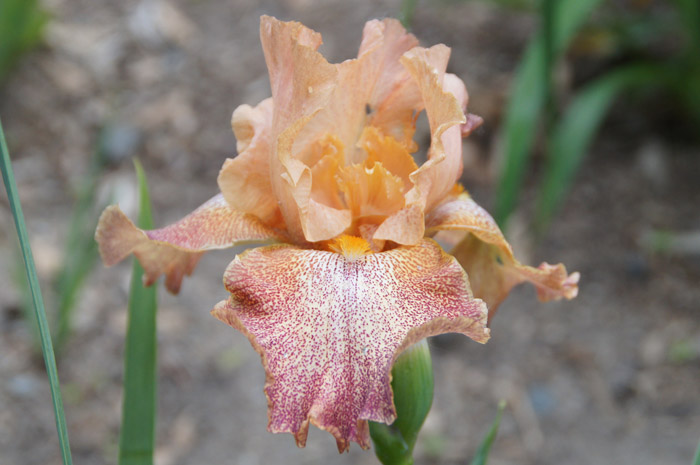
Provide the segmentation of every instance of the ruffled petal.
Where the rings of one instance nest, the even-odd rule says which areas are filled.
[[[299,446],[305,445],[309,422],[329,432],[336,438],[339,451],[348,450],[350,440],[369,448],[368,420],[389,423],[395,419],[390,380],[393,361],[407,347],[425,337],[448,332],[462,333],[481,343],[488,341],[485,304],[472,296],[465,273],[454,258],[444,253],[434,241],[426,239],[415,247],[403,247],[376,254],[368,253],[365,243],[362,253],[344,254],[314,250],[305,250],[283,245],[253,249],[238,256],[229,266],[223,280],[232,297],[213,309],[214,316],[245,334],[261,356],[267,377],[265,391],[268,398],[270,432],[292,432]]]
[[[237,140],[238,157],[226,160],[219,174],[218,181],[220,190],[232,209],[244,213],[251,213],[270,226],[281,226],[281,213],[270,182],[271,127],[273,112],[273,99],[267,98],[254,108],[248,105],[241,105],[234,111],[231,124]]]
[[[441,44],[428,49],[417,47],[404,54],[401,61],[411,75],[418,86],[431,128],[431,144],[428,154],[428,161],[409,175],[414,187],[406,193],[406,207],[387,219],[375,232],[374,240],[389,240],[405,245],[416,244],[424,235],[424,213],[442,200],[450,191],[462,172],[461,143],[461,125],[467,121],[462,108],[466,104],[467,98],[466,89],[462,81],[452,75],[446,75],[444,71],[449,57],[449,48]]]
[[[463,110],[467,97],[466,89],[462,81],[454,75],[444,75],[431,63],[436,62],[441,63],[446,62],[449,57],[449,48],[441,44],[428,49],[418,47],[405,54],[401,60],[415,79],[420,89],[431,129],[431,142],[427,162],[410,176],[424,200],[426,210],[430,209],[445,197],[462,174],[462,146],[460,125],[467,122]]]
[[[325,106],[337,83],[337,72],[335,67],[327,62],[316,50],[321,42],[321,35],[296,22],[282,22],[264,15],[261,19],[260,34],[269,74],[274,105],[272,129],[272,149],[270,157],[271,184],[279,205],[287,229],[295,243],[327,239],[342,232],[350,223],[348,214],[329,207],[325,208],[324,215],[318,215],[316,211],[311,211],[311,172],[309,167],[292,156],[294,143],[299,133],[315,114]]]
[[[465,193],[454,200],[446,202],[436,208],[426,216],[426,227],[429,234],[442,230],[458,230],[468,232],[462,241],[451,251],[467,272],[475,296],[485,301],[489,308],[489,318],[491,318],[500,304],[515,285],[524,282],[531,282],[537,289],[538,298],[543,301],[563,298],[571,299],[577,296],[578,288],[579,272],[568,274],[563,264],[552,265],[543,262],[536,268],[523,265],[515,259],[512,249],[492,217]]]
[[[231,209],[221,194],[211,199],[180,221],[162,229],[145,231],[136,227],[116,205],[108,207],[101,215],[95,235],[103,261],[109,267],[119,262],[132,253],[138,258],[145,271],[145,284],[150,285],[156,281],[161,274],[166,274],[166,288],[173,293],[178,293],[184,276],[191,274],[204,251],[226,248],[242,242],[257,242],[275,240],[286,240],[282,234],[268,227],[252,215],[241,213]]]
[[[413,133],[413,112],[421,106],[420,95],[409,74],[399,62],[400,56],[418,43],[415,37],[405,31],[398,21],[388,19],[383,21],[369,21],[365,26],[358,57],[335,65],[338,72],[338,83],[328,103],[299,134],[294,146],[295,158],[302,158],[314,140],[329,132],[337,135],[345,148],[345,164],[361,163],[366,155],[356,144],[366,124],[375,124],[404,143],[412,145],[410,140]],[[391,96],[393,105],[384,104]]]

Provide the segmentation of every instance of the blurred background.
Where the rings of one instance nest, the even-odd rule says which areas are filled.
[[[492,340],[484,347],[452,334],[431,340],[437,388],[433,407],[417,444],[418,464],[466,464],[493,420],[500,398],[508,402],[490,464],[690,464],[700,433],[700,4],[695,0],[387,0],[380,1],[246,0],[0,0],[0,109],[54,335],[73,455],[78,464],[116,464],[120,418],[122,363],[130,264],[107,269],[100,263],[92,237],[99,212],[116,201],[132,219],[137,215],[136,182],[131,157],[139,157],[149,178],[156,225],[165,225],[183,216],[217,192],[216,177],[225,158],[236,154],[229,118],[236,105],[255,104],[270,94],[258,32],[260,14],[297,20],[324,34],[323,54],[333,63],[355,56],[365,20],[399,16],[424,45],[444,43],[453,48],[449,69],[467,82],[471,112],[482,116],[486,124],[465,142],[463,184],[498,219],[523,263],[560,262],[582,274],[579,297],[571,302],[538,303],[532,287],[520,287],[504,302],[492,324]],[[176,298],[159,289],[159,376],[157,464],[375,464],[375,456],[356,447],[340,457],[330,435],[312,427],[306,449],[297,449],[291,436],[268,434],[263,371],[258,357],[245,338],[208,315],[213,305],[226,297],[221,274],[237,251],[207,254]],[[59,464],[60,459],[46,377],[28,305],[30,301],[9,206],[4,193],[0,198],[0,457],[2,465]]]

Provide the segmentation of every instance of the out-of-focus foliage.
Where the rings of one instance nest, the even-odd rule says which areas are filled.
[[[490,428],[479,447],[470,465],[486,465],[488,462],[488,457],[493,444],[497,435],[503,411],[506,405],[505,401],[501,401],[499,404],[497,414]]]
[[[542,14],[543,26],[530,43],[518,68],[506,113],[503,134],[503,146],[504,160],[499,182],[497,201],[495,207],[495,218],[499,223],[503,224],[516,205],[519,191],[522,184],[532,146],[535,142],[540,115],[545,108],[551,109],[553,105],[551,87],[551,69],[556,59],[562,55],[593,9],[599,4],[601,0],[542,0]]]
[[[97,245],[94,239],[94,232],[97,225],[96,213],[105,208],[107,203],[99,200],[97,193],[98,182],[105,169],[107,161],[104,148],[104,135],[108,128],[103,131],[94,153],[88,173],[81,180],[75,191],[75,203],[72,211],[70,225],[66,238],[65,251],[59,272],[52,281],[53,285],[48,295],[50,302],[57,302],[53,305],[49,304],[49,314],[55,345],[56,354],[60,358],[61,352],[68,340],[71,332],[74,310],[86,279],[94,268],[98,256]],[[12,274],[14,283],[22,296],[22,313],[29,327],[34,329],[35,321],[32,306],[32,295],[24,277],[24,271],[21,260],[17,260]],[[33,331],[36,341],[37,351],[40,343],[39,334]]]
[[[55,288],[58,302],[57,317],[56,346],[59,351],[67,341],[72,327],[72,316],[78,296],[88,275],[95,265],[98,257],[97,244],[93,237],[97,222],[95,212],[102,210],[106,205],[97,203],[97,185],[106,165],[106,156],[104,152],[104,130],[94,152],[89,171],[78,187],[65,247],[65,261],[55,282]]]
[[[0,0],[0,82],[4,81],[12,67],[21,56],[33,47],[41,40],[44,28],[48,18],[47,14],[40,9],[38,0]]]
[[[634,2],[621,6],[616,2],[601,2],[597,0],[541,0],[541,28],[529,45],[516,75],[505,119],[503,135],[504,157],[500,177],[495,217],[503,225],[515,207],[536,139],[538,128],[543,128],[546,159],[535,218],[535,229],[543,232],[565,196],[584,157],[610,107],[620,93],[629,89],[636,89],[638,94],[661,93],[674,102],[680,113],[700,124],[700,2],[689,0]],[[566,106],[558,105],[552,85],[552,69],[570,48],[578,48],[599,63],[601,70],[578,85]],[[592,25],[585,25],[595,7],[597,22]],[[571,47],[570,43],[578,29],[584,30]]]

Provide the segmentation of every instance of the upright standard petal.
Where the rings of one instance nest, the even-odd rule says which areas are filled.
[[[444,253],[436,243],[428,239],[413,247],[402,247],[373,255],[362,239],[337,244],[341,253],[302,249],[281,245],[253,249],[237,257],[228,267],[223,281],[232,296],[213,310],[214,316],[245,334],[261,356],[267,377],[265,392],[268,398],[270,432],[291,432],[301,448],[305,443],[310,422],[335,436],[340,453],[348,449],[350,440],[369,448],[368,420],[392,424],[395,417],[390,381],[393,361],[403,350],[424,337],[449,332],[462,333],[481,343],[488,341],[489,331],[486,327],[487,310],[483,301],[473,298],[466,275],[454,258]]]
[[[225,199],[233,209],[240,212],[253,214],[270,226],[277,227],[282,226],[281,213],[270,180],[270,156],[272,148],[271,131],[273,112],[273,101],[269,97],[255,107],[241,105],[233,112],[231,124],[236,137],[238,154],[235,158],[226,160],[218,176],[219,187]]]
[[[413,187],[406,195],[406,207],[388,218],[377,230],[374,236],[374,240],[391,240],[400,244],[409,245],[417,243],[424,234],[424,213],[442,200],[449,192],[461,174],[462,169],[460,125],[467,121],[463,111],[467,98],[466,90],[462,81],[455,77],[444,73],[450,51],[448,47],[440,44],[428,49],[417,47],[404,54],[401,61],[413,78],[419,89],[423,104],[427,113],[431,131],[431,144],[428,154],[428,161],[410,175]]]
[[[430,209],[445,197],[462,174],[462,146],[460,125],[467,121],[463,111],[467,101],[466,89],[462,81],[454,75],[441,73],[433,63],[443,64],[449,57],[449,48],[443,45],[436,45],[430,49],[416,48],[405,54],[402,61],[417,82],[420,89],[431,130],[431,143],[428,155],[428,161],[411,176],[425,202],[426,211]]]
[[[257,242],[286,239],[282,234],[264,225],[258,218],[231,209],[221,194],[211,199],[180,221],[162,229],[145,231],[136,227],[116,205],[107,208],[101,215],[95,235],[103,261],[108,266],[116,264],[132,253],[138,258],[145,271],[146,286],[154,283],[161,274],[166,274],[166,288],[173,293],[178,293],[184,276],[191,274],[204,251],[226,248],[242,242]]]
[[[279,205],[288,232],[295,243],[314,242],[331,238],[343,232],[351,223],[350,211],[336,209],[319,203],[311,198],[312,186],[312,170],[302,162],[293,157],[293,148],[299,133],[326,104],[337,83],[337,70],[316,51],[321,42],[321,35],[298,23],[279,21],[270,17],[262,16],[260,34],[270,79],[274,107],[272,129],[272,150],[270,154],[270,166],[271,184]]]
[[[467,272],[475,296],[485,301],[489,308],[489,318],[491,318],[500,304],[515,285],[524,282],[531,282],[537,289],[538,298],[543,301],[564,298],[573,299],[578,293],[579,272],[568,274],[563,264],[551,265],[543,262],[536,268],[523,265],[515,259],[512,249],[492,217],[466,193],[440,205],[426,216],[426,229],[429,234],[442,230],[461,230],[467,233],[461,242],[451,251]]]

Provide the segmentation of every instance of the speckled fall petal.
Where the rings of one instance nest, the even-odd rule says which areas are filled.
[[[115,205],[107,208],[101,215],[95,236],[104,263],[108,266],[116,264],[132,253],[138,258],[145,271],[145,283],[149,285],[156,281],[161,274],[166,274],[166,287],[173,293],[178,293],[184,276],[191,274],[203,252],[210,250],[226,248],[242,242],[261,242],[275,240],[285,240],[283,233],[271,229],[254,216],[232,210],[220,193],[202,205],[189,215],[177,222],[165,228],[145,231],[136,227],[132,221]]]
[[[235,258],[225,273],[224,282],[231,295],[230,299],[219,304],[212,312],[214,316],[242,332],[261,355],[267,376],[265,391],[268,398],[270,432],[292,432],[299,446],[305,445],[309,422],[329,432],[336,438],[339,451],[347,450],[350,440],[369,448],[368,420],[389,423],[395,419],[390,380],[392,363],[401,351],[424,337],[449,332],[462,333],[481,343],[488,341],[489,331],[486,327],[487,309],[483,301],[473,298],[466,275],[455,259],[447,254],[432,240],[426,239],[413,247],[400,247],[386,252],[344,256],[340,253],[295,248],[287,245],[271,246],[250,250]]]
[[[441,230],[459,230],[467,233],[451,252],[464,268],[468,275],[475,296],[485,301],[489,308],[489,318],[491,318],[500,304],[514,286],[523,282],[531,282],[537,289],[538,298],[543,301],[565,298],[571,299],[577,296],[579,273],[568,274],[563,264],[551,265],[544,262],[536,268],[523,265],[515,259],[512,249],[492,217],[466,193],[440,205],[426,216],[426,228],[429,234]]]

